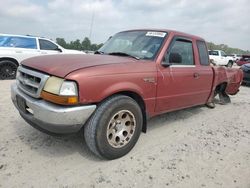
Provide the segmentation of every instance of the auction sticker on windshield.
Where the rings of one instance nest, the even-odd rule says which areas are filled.
[[[146,35],[147,36],[161,37],[163,37],[161,38],[165,37],[166,33],[164,32],[159,32],[149,31],[151,32],[147,32]]]

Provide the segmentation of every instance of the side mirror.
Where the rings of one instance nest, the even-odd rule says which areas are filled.
[[[54,49],[59,52],[62,52],[62,50],[63,49],[59,48]]]
[[[165,59],[165,55],[163,59],[163,60],[161,64],[163,65],[161,66],[168,67],[172,64],[168,62],[167,63],[166,57]]]
[[[182,63],[182,56],[178,53],[170,53],[169,58],[169,62],[171,63],[178,64]]]

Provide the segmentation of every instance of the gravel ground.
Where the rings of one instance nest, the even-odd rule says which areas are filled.
[[[221,105],[217,104],[215,109],[209,109],[204,106],[197,107],[161,115],[150,120],[147,134],[142,134],[134,149],[126,157],[111,161],[100,160],[89,152],[80,134],[57,138],[46,135],[36,130],[23,121],[15,109],[10,99],[10,86],[13,81],[0,81],[0,183],[0,187],[102,187],[157,187],[188,187],[192,188],[199,187],[209,187],[213,188],[220,187],[231,188],[229,187],[250,188],[250,115],[250,87],[242,86],[239,94],[231,97],[232,103],[227,105]]]

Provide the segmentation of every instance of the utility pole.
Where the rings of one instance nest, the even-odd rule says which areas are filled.
[[[94,7],[92,10],[92,14],[90,28],[89,38],[91,41],[92,33],[93,25],[94,21],[95,13]]]

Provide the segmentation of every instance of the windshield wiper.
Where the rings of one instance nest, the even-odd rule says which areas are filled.
[[[108,53],[108,55],[112,55],[123,56],[131,57],[138,60],[141,59],[139,57],[135,56],[122,52],[110,52],[112,53]]]
[[[104,54],[104,52],[98,50],[93,53],[95,54]]]

